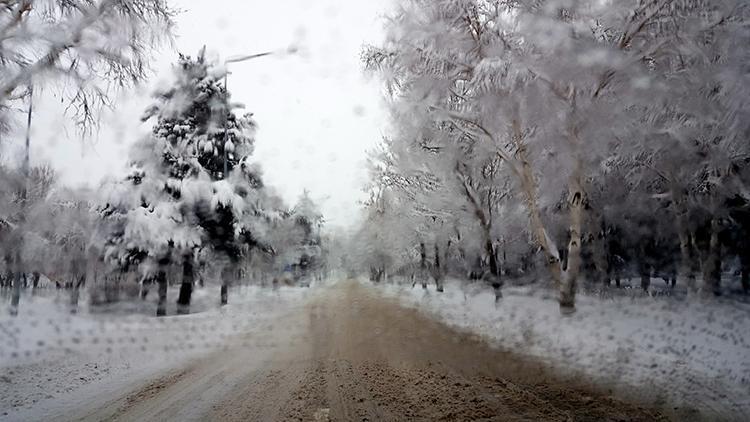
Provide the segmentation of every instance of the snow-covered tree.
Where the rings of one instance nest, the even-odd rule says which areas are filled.
[[[249,115],[238,117],[221,81],[225,70],[212,64],[201,51],[196,59],[181,55],[174,69],[174,82],[170,87],[155,94],[156,102],[147,109],[144,120],[155,120],[152,133],[134,145],[131,152],[132,170],[126,180],[110,185],[107,204],[102,210],[104,234],[104,256],[124,272],[137,267],[147,279],[154,278],[159,283],[160,313],[164,311],[167,284],[166,267],[175,263],[182,267],[183,281],[179,304],[188,306],[197,264],[196,257],[200,249],[209,249],[214,260],[221,262],[222,303],[226,303],[228,286],[234,276],[245,246],[256,246],[260,243],[257,224],[263,221],[263,196],[257,192],[263,188],[259,169],[248,161],[253,145],[254,123]]]

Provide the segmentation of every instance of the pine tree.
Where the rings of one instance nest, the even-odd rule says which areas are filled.
[[[120,271],[126,272],[138,268],[146,280],[156,280],[159,284],[159,306],[157,313],[161,315],[165,312],[167,267],[174,264],[182,266],[183,282],[178,302],[183,307],[188,307],[197,263],[195,257],[199,250],[206,248],[229,269],[234,268],[242,255],[242,243],[251,240],[247,225],[241,225],[245,213],[257,214],[257,203],[248,203],[247,198],[251,191],[263,188],[260,172],[247,161],[254,143],[252,133],[255,125],[249,114],[238,118],[221,81],[225,71],[212,65],[201,51],[196,59],[181,54],[174,70],[175,81],[169,88],[155,93],[156,102],[145,112],[144,121],[155,119],[153,132],[134,145],[131,152],[132,170],[126,180],[113,184],[109,202],[102,210],[104,234],[104,257]],[[225,271],[222,286],[222,303],[226,303],[227,278],[232,271]]]

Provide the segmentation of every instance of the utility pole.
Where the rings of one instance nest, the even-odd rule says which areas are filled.
[[[274,54],[274,52],[265,52],[263,53],[237,56],[233,56],[226,59],[224,63],[225,67],[225,90],[227,97],[229,92],[228,89],[228,64],[233,63],[242,62]],[[228,154],[226,146],[229,140],[228,129],[229,113],[232,109],[228,109],[225,114],[223,149],[223,168],[222,179],[226,179],[228,172]]]
[[[27,127],[25,143],[25,157],[23,167],[23,173],[25,180],[24,197],[24,201],[26,198],[26,190],[28,187],[28,181],[30,173],[30,147],[31,127],[32,123],[33,103],[33,85],[29,85],[28,92],[29,97],[29,101],[27,117]]]
[[[229,96],[228,83],[228,74],[229,76],[228,65],[231,63],[237,63],[272,55],[279,53],[275,51],[268,51],[263,53],[233,56],[229,57],[224,61],[225,73],[224,81],[225,87],[225,95]],[[226,179],[229,170],[228,167],[228,152],[226,147],[229,140],[228,126],[231,109],[228,103],[228,108],[225,113],[223,148],[223,170],[222,179]],[[229,286],[224,275],[221,288],[221,304],[224,305],[228,303],[228,288]],[[298,48],[291,46],[285,51],[289,54],[295,54]]]
[[[229,93],[228,86],[228,65],[231,63],[242,62],[274,54],[273,52],[265,52],[263,53],[229,57],[224,62],[225,70],[224,84],[225,82],[225,94],[227,97],[227,105],[228,109],[224,112],[224,127],[223,152],[223,168],[222,179],[226,179],[228,172],[228,157],[227,144],[229,140],[228,128],[229,120],[229,116],[231,112],[231,107],[228,102]],[[226,278],[227,274],[223,274],[220,295],[220,302],[222,306],[228,304],[228,290],[229,284]]]

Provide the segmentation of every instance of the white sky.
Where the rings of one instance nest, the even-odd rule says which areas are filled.
[[[246,110],[254,113],[259,129],[256,140],[255,159],[263,165],[266,183],[274,186],[291,205],[305,188],[320,202],[330,226],[347,226],[358,218],[358,200],[362,198],[362,187],[366,181],[365,151],[373,147],[381,137],[386,119],[378,83],[364,77],[359,59],[362,44],[380,41],[383,23],[382,16],[391,2],[368,0],[223,0],[219,1],[183,0],[173,2],[183,13],[178,15],[176,50],[164,49],[155,63],[157,81],[166,77],[178,51],[194,56],[205,43],[209,53],[223,57],[285,48],[294,42],[301,45],[301,52],[294,56],[269,57],[230,65],[229,87],[235,101],[245,104]],[[67,183],[97,185],[106,175],[122,175],[129,144],[150,129],[137,120],[148,101],[149,87],[130,94],[133,98],[122,101],[113,116],[107,117],[99,135],[82,144],[73,129],[65,130],[66,121],[56,106],[42,105],[38,109],[33,132],[32,161],[47,160],[60,170],[63,180]]]

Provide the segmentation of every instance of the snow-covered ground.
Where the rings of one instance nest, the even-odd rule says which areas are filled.
[[[230,290],[230,304],[222,308],[213,305],[219,298],[218,288],[197,289],[194,293],[194,309],[204,311],[188,315],[157,318],[149,314],[124,315],[120,306],[110,312],[90,312],[82,297],[82,306],[77,314],[70,314],[66,292],[22,296],[18,316],[10,316],[7,300],[0,305],[0,420],[47,402],[54,403],[75,395],[81,388],[109,388],[138,382],[156,374],[181,366],[191,360],[223,347],[238,334],[257,333],[240,339],[261,347],[269,337],[262,334],[273,329],[275,320],[299,308],[310,293],[311,289],[282,287],[276,290],[251,286]],[[176,298],[169,296],[170,303]]]
[[[633,394],[633,385],[648,396],[635,397],[653,404],[685,406],[698,409],[717,419],[735,419],[750,415],[750,305],[726,299],[692,297],[688,300],[637,295],[603,299],[599,296],[580,294],[577,298],[577,313],[562,318],[550,291],[533,289],[529,287],[508,287],[503,290],[504,298],[496,305],[493,292],[485,286],[448,280],[444,293],[435,293],[433,285],[426,290],[408,285],[385,285],[383,290],[407,306],[415,307],[449,325],[480,334],[499,347],[534,356],[561,368],[585,375],[615,391],[625,394]]]
[[[466,284],[449,279],[444,293],[397,285],[383,285],[381,291],[449,325],[480,334],[499,347],[526,354],[583,375],[621,393],[632,394],[634,386],[650,396],[637,398],[656,404],[685,406],[700,409],[719,419],[738,419],[750,413],[750,305],[728,299],[652,297],[636,294],[604,299],[599,295],[579,294],[576,314],[562,318],[551,292],[527,287],[506,287],[502,301],[495,305],[493,292],[480,284]],[[23,296],[18,316],[10,317],[6,301],[0,307],[0,419],[16,420],[41,408],[80,405],[75,397],[90,397],[93,391],[135,384],[226,346],[231,339],[250,343],[258,350],[273,339],[269,334],[281,318],[301,308],[315,289],[247,287],[231,290],[230,305],[217,309],[218,288],[199,289],[195,293],[195,314],[157,318],[149,314],[126,315],[118,311],[91,314],[84,302],[78,314],[70,315],[66,295]]]

